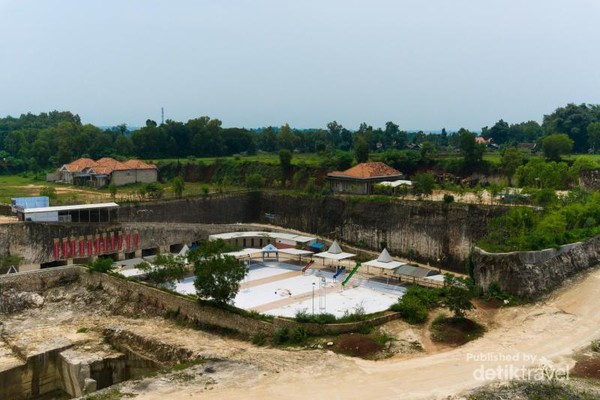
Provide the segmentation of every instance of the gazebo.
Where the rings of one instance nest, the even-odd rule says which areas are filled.
[[[276,260],[279,261],[279,251],[281,251],[274,246],[274,245],[269,243],[269,244],[264,247],[261,249],[263,262],[265,261],[265,254],[267,258],[271,258],[271,254],[274,253],[275,255]]]
[[[356,254],[349,253],[343,252],[339,245],[337,241],[334,241],[328,250],[325,252],[318,253],[313,256],[323,258],[323,264],[325,263],[325,259],[328,259],[336,261],[340,261],[346,259],[353,258]]]
[[[367,272],[369,271],[369,267],[379,268],[379,269],[387,271],[392,271],[406,264],[406,263],[395,261],[392,259],[388,251],[384,248],[377,259],[366,262],[363,265],[367,266]]]

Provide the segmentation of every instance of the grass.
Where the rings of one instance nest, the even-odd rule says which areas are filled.
[[[268,164],[279,164],[279,155],[275,153],[263,153],[265,154],[232,156],[220,157],[200,157],[192,159],[186,158],[149,159],[144,161],[153,163],[162,162],[175,162],[179,161],[182,164],[193,163],[197,163],[201,162],[207,165],[214,164],[217,159],[224,160],[234,160],[242,162],[260,162]],[[293,154],[292,161],[293,165],[305,164],[315,166],[319,165],[323,158],[319,155],[315,153],[303,153],[299,154]]]

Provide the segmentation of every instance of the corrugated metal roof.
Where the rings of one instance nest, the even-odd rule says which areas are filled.
[[[422,278],[433,275],[437,275],[439,273],[436,271],[416,266],[407,265],[403,265],[395,270],[394,274],[399,275],[412,276],[410,277]]]

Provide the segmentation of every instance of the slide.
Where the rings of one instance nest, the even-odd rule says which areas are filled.
[[[344,281],[342,282],[342,286],[344,286],[344,287],[361,265],[361,263],[356,263],[355,267],[352,270],[348,275]]]
[[[344,272],[345,272],[346,269],[347,268],[343,267],[340,269],[333,275],[333,279],[335,279]]]
[[[303,273],[306,272],[307,269],[314,264],[314,260],[312,260],[307,263],[307,264],[302,270]]]

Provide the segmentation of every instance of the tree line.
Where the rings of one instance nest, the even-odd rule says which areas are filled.
[[[437,133],[411,132],[400,129],[398,124],[388,120],[383,127],[377,128],[362,122],[357,129],[351,130],[334,121],[327,124],[326,128],[296,130],[287,124],[280,127],[265,127],[257,129],[235,128],[224,128],[220,120],[204,116],[184,122],[168,120],[161,124],[147,119],[145,126],[131,132],[125,124],[106,129],[82,123],[78,115],[68,112],[54,111],[37,115],[29,113],[16,117],[0,118],[0,172],[15,173],[26,171],[37,171],[57,167],[80,157],[100,158],[107,155],[116,158],[136,157],[146,159],[228,156],[238,154],[272,153],[284,149],[304,153],[330,153],[346,157],[344,152],[350,153],[357,162],[365,161],[373,153],[382,153],[386,162],[410,164],[415,157],[427,161],[432,154],[462,152],[467,169],[477,167],[487,146],[475,143],[476,133],[463,129],[456,132],[448,132],[444,129]],[[544,138],[552,134],[564,134],[561,140],[549,141],[548,148],[554,143],[554,155],[572,151],[579,153],[596,152],[600,146],[600,105],[568,104],[545,116],[542,124],[532,121],[510,124],[501,119],[490,128],[482,127],[481,134],[482,138],[489,139],[502,150],[520,143],[537,143],[541,146]],[[418,154],[405,152],[409,149],[417,150]],[[571,141],[565,143],[564,137]]]

